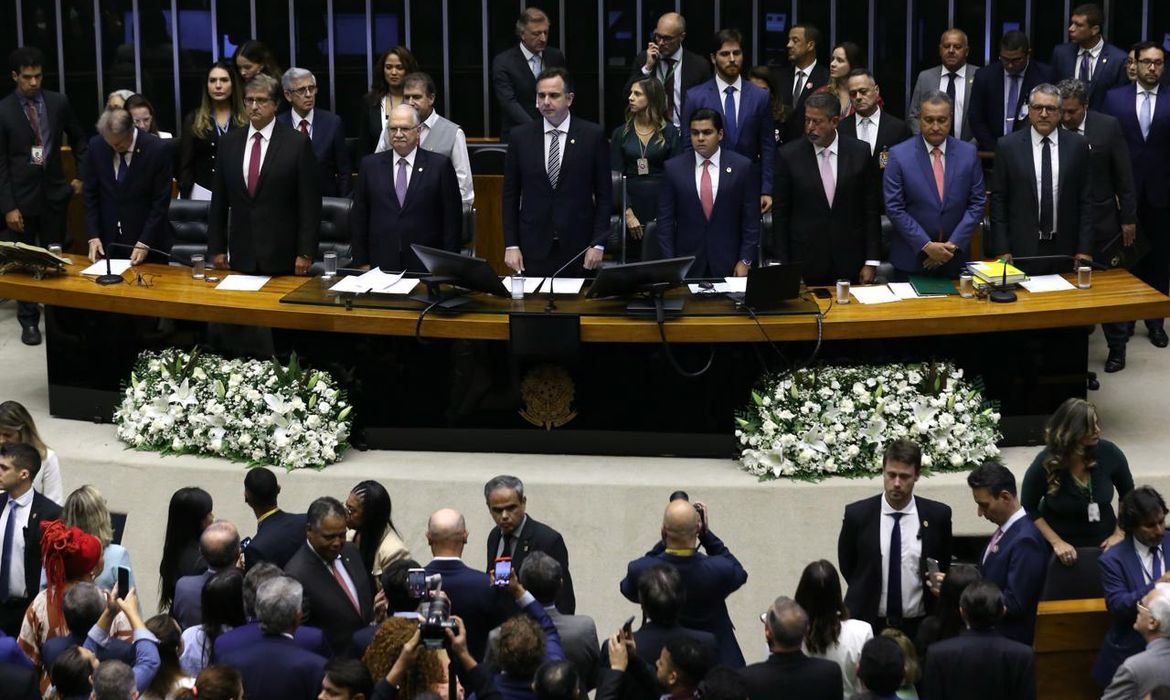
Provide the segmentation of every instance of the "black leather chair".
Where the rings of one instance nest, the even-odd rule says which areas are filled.
[[[462,248],[465,254],[473,254],[475,247],[476,210],[474,205],[463,203],[462,216],[463,214],[462,229]]]
[[[636,262],[632,260],[627,260],[625,255],[626,241],[623,236],[622,227],[624,218],[623,197],[623,174],[617,171],[611,171],[611,192],[610,235],[606,246],[607,250],[616,252],[615,259],[619,262]]]
[[[192,255],[206,255],[208,239],[208,219],[210,202],[186,199],[173,199],[169,205],[168,218],[173,234],[173,242],[171,253],[179,263],[189,264]]]
[[[339,268],[349,266],[352,261],[350,215],[353,200],[337,197],[322,197],[322,205],[317,257],[310,269],[310,274],[320,274],[323,270],[322,260],[325,252],[333,252],[337,254]]]
[[[503,175],[508,145],[504,144],[468,144],[469,160],[473,175]]]
[[[1103,588],[1101,583],[1098,563],[1101,553],[1100,547],[1078,547],[1076,562],[1071,566],[1066,566],[1060,562],[1054,554],[1050,558],[1041,600],[1094,599],[1104,597]]]

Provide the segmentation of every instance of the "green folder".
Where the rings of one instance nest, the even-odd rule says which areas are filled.
[[[909,282],[912,286],[915,292],[920,296],[960,295],[952,279],[928,276],[909,275]]]

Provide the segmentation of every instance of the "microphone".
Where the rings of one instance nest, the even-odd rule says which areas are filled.
[[[1071,260],[1077,265],[1088,265],[1098,269],[1109,270],[1108,266],[1089,260],[1080,259],[1070,255],[1060,254],[1056,255],[1048,255],[1014,258],[1011,263],[1060,260]],[[1015,292],[1007,288],[1006,280],[1008,263],[1005,261],[1000,285],[998,289],[993,290],[989,296],[990,301],[998,303],[1011,303],[1017,301],[1017,296]]]
[[[95,281],[98,285],[107,286],[124,282],[123,276],[113,274],[112,271],[110,257],[105,255],[106,269],[106,274],[98,276]]]
[[[593,244],[590,244],[574,256],[560,268],[547,280],[548,284],[548,300],[545,308],[545,312],[551,312],[556,310],[553,291],[555,278],[562,272],[593,248]]]
[[[115,242],[111,242],[108,247],[115,248],[122,248],[132,250],[135,248],[144,248],[150,252],[155,253],[164,257],[171,261],[175,262],[187,267],[193,267],[189,261],[185,261],[170,253],[140,243],[132,244],[134,245]]]

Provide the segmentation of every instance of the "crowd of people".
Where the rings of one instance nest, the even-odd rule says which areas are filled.
[[[30,415],[19,404],[0,404],[0,696],[19,699],[93,697],[97,700],[133,700],[136,697],[244,700],[315,698],[581,700],[589,693],[602,700],[945,698],[1035,698],[1034,643],[1036,616],[1049,567],[1075,566],[1077,557],[1099,554],[1100,583],[1113,623],[1102,641],[1092,674],[1108,699],[1164,697],[1170,686],[1170,573],[1165,571],[1167,505],[1157,490],[1135,484],[1122,450],[1102,437],[1095,407],[1070,398],[1047,423],[1045,445],[1018,484],[1011,471],[995,462],[980,464],[966,476],[977,512],[996,526],[984,550],[968,562],[953,555],[952,505],[917,496],[922,450],[912,440],[898,439],[885,445],[880,493],[845,506],[835,562],[828,559],[809,562],[794,591],[780,596],[758,617],[769,656],[748,664],[726,602],[747,581],[748,572],[714,528],[711,512],[683,491],[672,493],[648,552],[628,564],[617,589],[640,609],[618,630],[599,630],[589,612],[578,609],[567,545],[562,533],[530,515],[524,483],[515,476],[496,476],[484,485],[485,506],[495,524],[481,559],[467,555],[468,530],[463,513],[446,507],[434,511],[425,526],[429,561],[409,550],[394,519],[391,496],[383,485],[373,480],[358,482],[343,500],[323,495],[302,513],[284,511],[277,476],[266,468],[249,469],[243,483],[243,500],[255,515],[254,536],[241,538],[242,524],[216,518],[211,496],[198,486],[173,492],[160,559],[158,614],[144,619],[129,552],[117,543],[112,518],[99,489],[81,485],[57,503],[44,492],[59,483],[61,466],[50,460]],[[40,479],[51,463],[57,472],[56,483]]]

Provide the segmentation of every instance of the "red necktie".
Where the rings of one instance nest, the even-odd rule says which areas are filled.
[[[941,202],[944,198],[944,172],[941,159],[942,155],[941,149],[936,146],[932,148],[931,154],[933,158],[933,173],[935,182],[939,196]]]
[[[711,163],[708,159],[703,162],[703,170],[700,182],[700,201],[705,217],[710,220],[713,208],[713,192],[711,176],[709,170]]]
[[[34,137],[35,145],[39,146],[43,146],[43,137],[42,137],[37,106],[35,102],[29,101],[26,105],[26,113],[34,133]]]
[[[248,170],[247,183],[247,189],[250,196],[254,196],[257,188],[260,170],[261,152],[262,134],[258,132],[254,135]]]
[[[351,591],[337,567],[340,565],[340,559],[335,559],[332,566],[329,567],[331,572],[338,584],[345,593],[347,597],[357,612],[361,615],[361,609],[352,591]]]
[[[300,120],[299,130],[305,135],[309,135],[309,122],[305,119]]]

